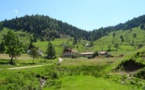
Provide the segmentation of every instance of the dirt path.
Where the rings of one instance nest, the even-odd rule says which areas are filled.
[[[16,70],[21,69],[32,68],[44,66],[45,65],[34,65],[32,66],[26,66],[18,67],[6,68],[3,69],[1,67],[0,70],[8,69],[9,70]],[[44,64],[47,65],[49,64]]]
[[[60,63],[64,60],[61,58],[57,58],[59,59],[58,63]]]
[[[6,68],[6,69],[11,70],[23,69],[30,68],[40,67],[45,65],[49,65],[47,64],[42,64],[44,65],[39,65],[27,66],[15,67],[10,68]],[[58,63],[60,63],[64,60],[61,58],[57,58],[59,59]],[[3,70],[1,67],[0,70]]]
[[[18,67],[8,68],[6,68],[10,70],[19,69],[23,69],[27,68],[40,67],[45,65],[34,65],[32,66],[28,66]]]

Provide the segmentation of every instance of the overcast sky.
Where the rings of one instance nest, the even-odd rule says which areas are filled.
[[[28,15],[32,15],[38,14],[42,15],[47,15],[58,20],[60,20],[67,23],[77,27],[81,29],[87,30],[91,30],[101,28],[99,27],[104,27],[112,25],[115,25],[119,23],[123,23],[135,17],[137,17],[145,14],[145,0],[1,0],[0,3],[0,21],[7,19],[11,19],[16,17],[21,17],[27,14]]]

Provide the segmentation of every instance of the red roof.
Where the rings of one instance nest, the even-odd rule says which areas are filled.
[[[64,49],[63,53],[64,52],[78,52],[76,50],[68,49]]]

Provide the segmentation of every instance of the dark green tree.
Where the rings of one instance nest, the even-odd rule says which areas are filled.
[[[113,37],[115,37],[115,32],[113,32]]]
[[[77,37],[74,37],[73,45],[77,44]]]
[[[108,51],[111,51],[111,44],[108,44],[107,49],[108,47]]]
[[[30,49],[31,53],[30,51],[30,55],[33,59],[33,62],[31,63],[34,63],[34,59],[39,57],[39,53],[37,49],[34,47]]]
[[[10,64],[14,64],[13,60],[14,56],[16,59],[16,57],[21,55],[22,49],[22,44],[19,39],[18,35],[14,33],[14,32],[10,30],[10,32],[9,30],[6,36],[5,34],[4,41],[5,45],[7,48],[7,52],[9,55],[11,59],[10,60]]]
[[[135,32],[133,35],[133,38],[136,38],[137,36],[137,34]]]
[[[3,28],[2,23],[0,23],[0,30],[4,29]]]
[[[2,54],[5,50],[5,46],[3,40],[0,45],[0,51]]]
[[[34,46],[32,42],[32,40],[29,45],[29,49],[33,48]]]
[[[55,56],[56,53],[54,48],[51,42],[49,40],[47,51],[47,58],[50,59],[56,58],[56,54]]]
[[[119,46],[117,43],[114,45],[114,48],[116,48],[116,52],[118,50]]]
[[[124,42],[124,39],[122,35],[120,36],[121,42]]]
[[[33,42],[37,42],[37,36],[35,35],[33,35],[34,39]]]
[[[94,45],[92,39],[90,42],[90,47],[94,47],[92,46]]]
[[[140,29],[144,29],[145,31],[145,25],[143,23],[141,26],[140,24]]]
[[[92,58],[94,58],[99,55],[98,52],[99,51],[95,51],[93,54]]]

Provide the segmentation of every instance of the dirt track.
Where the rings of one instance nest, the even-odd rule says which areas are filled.
[[[10,70],[17,69],[22,69],[27,68],[40,67],[45,65],[35,65],[33,66],[28,66],[18,67],[8,68],[6,68]]]

